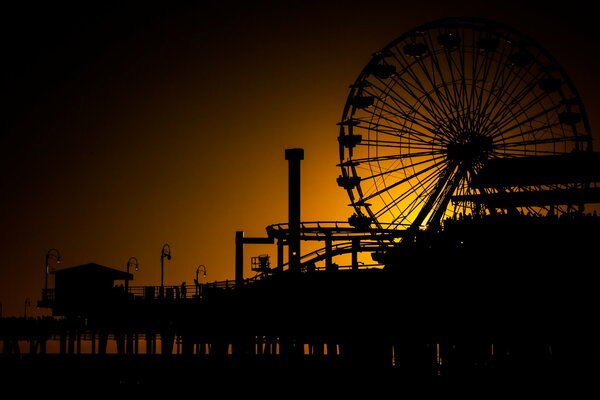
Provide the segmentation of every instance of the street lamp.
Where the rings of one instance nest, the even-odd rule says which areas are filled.
[[[58,250],[54,248],[50,248],[46,254],[45,259],[45,279],[43,297],[44,301],[48,299],[47,293],[48,291],[48,277],[50,270],[50,266],[49,264],[51,259],[55,259],[55,260],[58,265],[61,261],[61,257],[60,254]]]
[[[28,296],[25,300],[24,309],[24,318],[27,318],[27,308],[31,305],[29,297]]]
[[[170,247],[168,243],[167,243],[163,245],[161,252],[161,276],[160,293],[160,297],[164,297],[164,257],[171,261],[171,251]]]
[[[128,293],[128,289],[129,273],[130,267],[134,266],[136,271],[140,270],[139,269],[138,265],[138,261],[136,257],[130,257],[128,261],[126,266],[127,268],[127,275],[125,281],[125,293]]]
[[[196,288],[196,296],[200,295],[199,294],[198,292],[199,288],[199,283],[198,278],[200,270],[201,271],[203,271],[203,276],[205,279],[207,275],[207,271],[205,266],[203,265],[199,265],[196,270],[196,276],[195,280]]]

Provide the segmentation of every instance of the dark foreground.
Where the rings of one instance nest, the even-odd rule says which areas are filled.
[[[516,368],[509,371],[490,370],[475,372],[461,376],[420,376],[395,369],[350,368],[346,366],[305,361],[291,365],[272,360],[251,361],[229,360],[198,362],[198,358],[177,356],[173,357],[160,355],[127,357],[118,355],[23,355],[0,355],[0,385],[4,390],[45,391],[49,394],[78,395],[82,398],[101,393],[123,393],[118,390],[139,390],[145,393],[168,390],[178,394],[221,394],[226,397],[233,394],[256,395],[275,398],[294,398],[330,395],[336,398],[361,394],[374,398],[405,396],[420,398],[430,395],[459,394],[487,398],[498,395],[513,397],[530,393],[535,399],[542,395],[565,393],[586,393],[586,398],[596,398],[600,391],[600,375],[596,367],[586,369],[570,368],[536,370],[528,367]]]

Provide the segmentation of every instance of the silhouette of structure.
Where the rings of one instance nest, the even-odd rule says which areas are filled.
[[[61,354],[77,354],[81,339],[94,343],[92,353],[106,354],[106,340],[114,337],[118,353],[125,357],[159,354],[185,360],[185,368],[283,368],[287,370],[333,368],[390,372],[398,379],[433,382],[470,380],[586,378],[598,372],[597,290],[589,253],[595,246],[600,219],[584,207],[599,200],[600,162],[591,147],[591,135],[583,104],[566,73],[541,46],[511,29],[495,22],[466,18],[449,18],[420,26],[399,37],[374,55],[352,86],[339,126],[340,174],[336,183],[348,192],[354,212],[347,222],[302,222],[300,211],[300,165],[303,149],[286,149],[285,156],[289,163],[289,223],[267,226],[265,237],[247,237],[236,231],[235,281],[204,283],[192,296],[178,296],[174,288],[133,287],[119,293],[113,281],[133,278],[128,274],[94,264],[56,271],[56,293],[47,292],[41,305],[52,308],[55,316],[65,317],[27,330],[32,353],[43,352],[45,339],[56,334],[64,336]],[[275,243],[278,250],[274,266],[266,254],[252,259],[253,278],[244,278],[243,267],[245,245]],[[17,352],[19,335],[2,329],[5,353]],[[301,241],[322,241],[322,249],[301,255]],[[360,264],[360,252],[372,253],[373,264]],[[349,253],[350,265],[337,265],[334,258]],[[97,286],[80,291],[83,280]]]

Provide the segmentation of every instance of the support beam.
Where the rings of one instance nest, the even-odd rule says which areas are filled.
[[[358,253],[360,250],[360,239],[354,238],[352,240],[352,270],[358,270]]]
[[[243,247],[244,241],[244,231],[236,231],[235,244],[235,278],[236,286],[240,287],[243,283],[243,273],[244,245]]]
[[[283,271],[284,259],[284,244],[283,240],[279,239],[277,242],[277,265],[276,269],[278,273]]]
[[[326,234],[325,244],[326,258],[326,270],[329,271],[331,270],[333,262],[332,261],[333,257],[332,256],[332,234],[329,230]]]

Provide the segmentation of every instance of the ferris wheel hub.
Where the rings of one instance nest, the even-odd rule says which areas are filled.
[[[464,163],[473,163],[486,160],[493,148],[493,142],[491,138],[478,133],[471,132],[469,133],[464,133],[454,141],[450,142],[447,146],[447,157],[449,161],[452,161]]]

